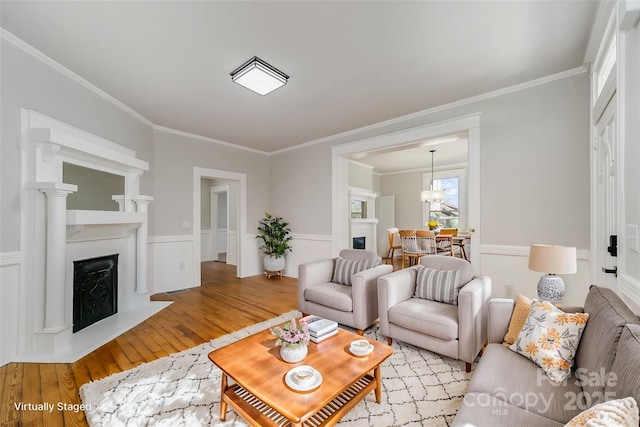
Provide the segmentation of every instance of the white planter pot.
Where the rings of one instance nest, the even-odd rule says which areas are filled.
[[[264,270],[274,272],[284,270],[285,266],[285,260],[284,256],[277,258],[271,255],[266,255],[264,259]]]
[[[280,353],[282,358],[285,362],[292,363],[297,363],[302,361],[307,356],[308,350],[307,346],[303,344],[294,346],[283,344],[280,349]]]

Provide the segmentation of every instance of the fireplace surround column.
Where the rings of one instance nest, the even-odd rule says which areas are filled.
[[[155,199],[151,196],[138,195],[131,198],[135,202],[137,212],[143,213],[145,217],[136,232],[136,253],[137,261],[136,284],[136,293],[148,293],[147,280],[147,257],[148,235],[148,204]]]
[[[65,287],[66,273],[65,269],[66,253],[66,227],[67,223],[66,210],[66,200],[69,193],[77,192],[77,186],[68,184],[52,182],[39,182],[29,187],[42,191],[46,197],[46,259],[45,300],[45,317],[44,330],[50,332],[65,329]]]

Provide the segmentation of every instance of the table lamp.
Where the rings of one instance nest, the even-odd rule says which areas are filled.
[[[563,298],[565,291],[565,286],[562,278],[556,274],[572,274],[577,272],[576,251],[576,247],[542,244],[533,244],[530,248],[529,262],[528,267],[530,270],[547,273],[542,276],[537,286],[537,294],[540,299],[554,302],[559,301]]]

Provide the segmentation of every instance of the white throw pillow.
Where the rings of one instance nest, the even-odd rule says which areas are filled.
[[[341,284],[351,286],[352,276],[357,273],[377,266],[379,261],[369,259],[355,260],[336,257],[333,275],[332,282]]]
[[[459,270],[439,270],[421,266],[417,274],[415,297],[454,305],[458,305],[458,296],[459,290],[457,284],[458,282]]]
[[[599,426],[616,427],[637,427],[639,424],[639,410],[636,402],[633,397],[626,397],[626,398],[608,401],[595,405],[577,415],[568,422],[564,427],[580,427],[584,426],[593,427]]]

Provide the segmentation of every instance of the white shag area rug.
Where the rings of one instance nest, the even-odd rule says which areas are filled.
[[[299,316],[299,312],[293,311],[190,349],[165,357],[84,385],[80,389],[80,396],[87,409],[85,413],[91,427],[143,426],[248,426],[241,417],[229,409],[225,423],[219,420],[220,371],[208,358],[209,352],[252,334]],[[347,414],[338,425],[351,426],[450,426],[460,405],[472,374],[464,371],[464,363],[394,340],[393,345],[394,354],[382,364],[382,402],[377,404],[371,392]],[[365,332],[365,336],[385,342],[385,338],[378,336],[378,327],[374,326]]]

